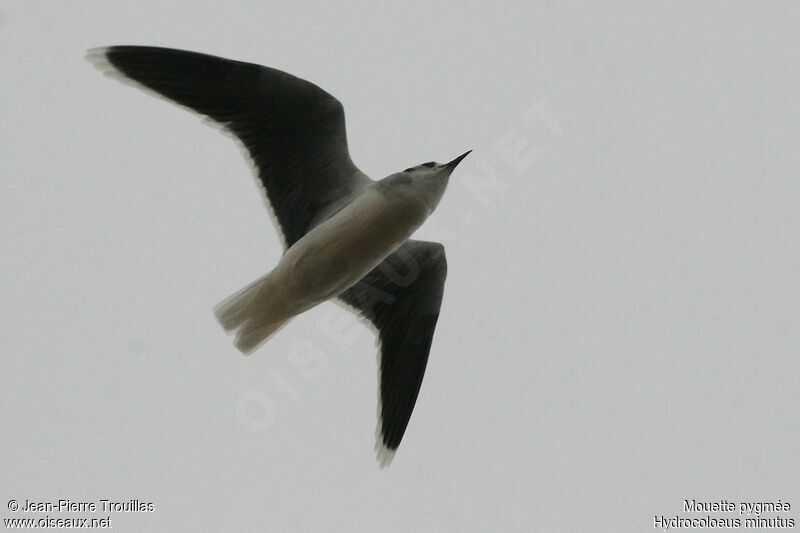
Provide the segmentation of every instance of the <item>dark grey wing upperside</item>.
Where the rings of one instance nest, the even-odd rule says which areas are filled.
[[[339,101],[314,84],[275,69],[193,52],[155,47],[115,46],[90,51],[89,58],[102,69],[108,65],[124,76],[175,102],[207,116],[224,126],[240,139],[253,160],[283,234],[286,247],[290,246],[307,232],[316,215],[370,181],[351,161],[347,147],[344,112]]]
[[[380,399],[379,417],[380,423],[379,443],[389,455],[378,456],[384,466],[401,442],[412,413],[422,382],[440,309],[447,270],[444,248],[440,243],[409,240],[388,257],[355,285],[337,297],[354,308],[377,327],[381,350],[379,395]]]

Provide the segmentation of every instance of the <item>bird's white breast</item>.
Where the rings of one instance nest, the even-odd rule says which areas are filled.
[[[357,282],[411,236],[430,214],[424,202],[413,196],[386,194],[376,186],[368,188],[358,197],[330,218],[316,226],[287,250],[274,273],[280,277],[286,300],[295,315],[339,294]]]

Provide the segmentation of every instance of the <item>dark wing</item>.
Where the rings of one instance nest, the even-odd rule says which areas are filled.
[[[286,246],[290,246],[307,232],[315,216],[370,181],[353,165],[348,152],[343,108],[339,101],[312,83],[275,69],[198,53],[171,49],[133,46],[114,46],[89,51],[89,59],[106,71],[112,70],[175,102],[209,117],[228,129],[241,140],[255,163],[269,200],[283,232]]]
[[[441,304],[447,269],[444,248],[440,243],[409,240],[400,247],[355,285],[341,294],[338,298],[355,308],[377,327],[381,347],[379,397],[379,418],[378,453],[382,466],[388,463],[401,441],[411,416],[421,385]]]

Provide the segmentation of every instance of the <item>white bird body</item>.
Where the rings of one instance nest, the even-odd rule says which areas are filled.
[[[240,325],[245,318],[248,322],[237,335],[236,346],[245,353],[250,353],[288,320],[340,294],[355,284],[406,241],[422,224],[432,212],[445,190],[449,176],[441,176],[423,181],[397,174],[383,180],[370,184],[346,205],[314,227],[287,250],[275,268],[268,274],[219,305],[215,312],[225,328],[230,330]],[[391,194],[386,194],[387,187],[391,187]]]
[[[357,282],[411,236],[429,215],[420,201],[406,201],[382,194],[376,186],[371,186],[344,208],[312,229],[288,250],[273,272],[282,278],[286,296],[290,302],[304,306],[301,312],[339,294]]]

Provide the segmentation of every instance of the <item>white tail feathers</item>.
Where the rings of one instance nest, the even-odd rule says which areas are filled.
[[[249,354],[257,348],[273,334],[284,325],[287,319],[281,319],[270,322],[263,322],[260,318],[256,318],[247,322],[236,334],[234,344],[239,350],[245,354]]]
[[[214,312],[222,327],[229,333],[236,331],[234,345],[245,354],[252,352],[283,325],[289,319],[280,300],[273,289],[274,284],[271,277],[267,274],[222,301],[214,308]]]
[[[252,312],[251,310],[258,302],[260,294],[265,292],[269,283],[269,273],[241,289],[216,305],[213,312],[226,332],[231,332],[239,327],[248,320]]]

